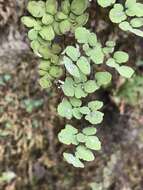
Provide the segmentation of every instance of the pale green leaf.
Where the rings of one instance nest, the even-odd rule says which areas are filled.
[[[92,93],[99,89],[99,87],[98,87],[96,82],[93,80],[89,80],[85,83],[84,84],[84,88],[85,92],[90,93]]]
[[[39,33],[42,38],[47,41],[52,41],[55,37],[55,33],[52,27],[53,26],[48,25],[50,26],[46,26],[42,27],[41,31]]]
[[[91,70],[90,65],[90,64],[87,58],[83,56],[81,56],[77,61],[77,63],[76,63],[82,73],[86,75],[89,75]]]
[[[65,97],[59,105],[58,104],[58,109],[57,109],[60,116],[64,117],[68,119],[71,119],[72,117],[72,106],[71,105]]]
[[[76,27],[75,33],[75,37],[79,43],[88,43],[88,38],[87,37],[89,34],[89,32],[86,28],[82,27],[78,27],[77,29]]]
[[[50,79],[44,76],[45,77],[40,78],[39,82],[40,86],[44,89],[50,88],[52,85],[52,83]]]
[[[74,78],[75,83],[79,84],[77,83],[83,83],[87,81],[87,76],[81,72],[80,73],[80,77],[79,78],[75,77]]]
[[[119,3],[115,4],[114,6],[110,11],[109,16],[112,22],[115,23],[119,23],[125,20],[127,17],[124,11],[124,8],[122,4],[117,4]]]
[[[117,63],[116,63],[115,59],[111,58],[109,58],[106,63],[107,66],[108,64],[108,66],[116,69],[120,67],[121,66]]]
[[[96,47],[90,51],[90,57],[92,61],[96,64],[102,64],[104,60],[104,54],[101,47]]]
[[[70,1],[69,0],[65,0],[61,2],[61,9],[67,16],[69,14],[70,10]]]
[[[63,91],[66,96],[73,97],[74,95],[74,82],[72,78],[71,77],[67,77],[63,85],[61,86]]]
[[[48,25],[53,23],[54,19],[54,17],[52,15],[48,14],[44,14],[44,16],[42,18],[42,22],[44,25]]]
[[[131,19],[130,24],[133,26],[131,27],[137,28],[143,26],[143,18],[135,18]]]
[[[90,112],[89,108],[85,106],[81,107],[80,108],[80,113],[85,114],[89,114]]]
[[[72,46],[68,46],[65,50],[64,52],[74,61],[77,61],[80,56],[80,53],[79,49]]]
[[[36,19],[32,18],[34,17],[27,16],[23,16],[21,19],[22,23],[27,27],[31,28],[37,25],[37,23]]]
[[[44,15],[45,11],[45,2],[43,1],[36,1],[38,2],[34,1],[29,1],[27,8],[27,9],[31,15],[37,18],[40,18]]]
[[[47,71],[49,70],[51,65],[50,61],[46,60],[42,60],[44,59],[40,60],[40,63],[38,67],[40,69]]]
[[[68,163],[73,165],[75,167],[80,168],[84,168],[84,164],[76,157],[69,153],[65,153],[65,151],[63,154],[64,158]]]
[[[92,124],[100,124],[102,122],[104,114],[103,113],[98,111],[93,111],[95,112],[90,112],[89,114],[85,116],[86,121],[87,120]]]
[[[60,11],[56,13],[55,17],[56,21],[59,21],[64,20],[68,18],[66,14],[63,13],[65,12]]]
[[[113,41],[110,40],[106,42],[106,46],[109,47],[115,47],[116,43]]]
[[[113,57],[116,61],[116,62],[120,63],[124,63],[128,61],[129,60],[129,56],[128,53],[127,53],[123,51],[116,51],[113,56]]]
[[[58,66],[51,66],[50,71],[49,69],[49,73],[52,77],[56,78],[60,78],[58,77],[62,76],[63,72],[62,68],[61,68]]]
[[[95,78],[97,82],[98,85],[101,86],[105,86],[109,84],[111,82],[112,76],[110,73],[105,71],[106,72],[98,72],[95,74]]]
[[[33,40],[37,40],[38,36],[38,31],[34,30],[36,29],[32,29],[28,31],[28,38],[33,41]]]
[[[73,116],[77,119],[81,119],[82,117],[82,115],[80,111],[80,108],[73,108],[72,112]]]
[[[78,157],[80,159],[87,161],[93,161],[94,160],[94,156],[92,152],[84,146],[78,146],[76,149],[76,154],[75,152],[76,157]]]
[[[59,23],[59,28],[61,33],[64,34],[67,32],[69,32],[71,28],[71,24],[69,20],[64,20]]]
[[[127,66],[122,66],[117,69],[117,70],[121,76],[125,77],[126,78],[131,78],[131,77],[134,73],[134,71],[131,67]]]
[[[97,0],[98,4],[102,7],[104,8],[110,6],[116,2],[116,0]]]
[[[80,73],[78,67],[74,64],[73,63],[71,59],[70,59],[66,56],[64,56],[63,61],[64,64],[68,72],[73,76],[79,78],[80,77]]]
[[[65,129],[66,127],[66,131],[67,129],[70,133],[74,134],[77,134],[78,132],[78,130],[76,128],[69,124],[66,124]]]
[[[72,104],[73,107],[80,107],[82,103],[82,101],[81,100],[74,97],[69,99],[71,104]]]
[[[75,87],[75,97],[79,99],[83,97],[86,97],[88,95],[83,89],[82,85],[80,84],[79,83],[77,87]]]
[[[95,135],[97,131],[96,128],[92,127],[87,127],[86,129],[85,127],[82,131],[86,136]]]
[[[99,137],[93,136],[90,136],[86,137],[86,139],[85,144],[87,148],[94,150],[100,150],[101,148],[101,143],[98,138]]]
[[[76,136],[78,142],[84,143],[86,139],[86,136],[82,133],[78,133]]]
[[[130,22],[124,21],[120,23],[119,26],[123,31],[130,31],[132,28],[130,24],[128,23]]]
[[[57,11],[58,5],[58,4],[57,0],[46,0],[46,12],[52,14],[50,15],[55,15]]]
[[[74,144],[74,145],[78,145],[78,141],[76,139],[76,135],[74,134],[77,134],[78,130],[72,126],[68,124],[67,124],[64,129],[63,129],[59,132],[58,137],[59,141],[67,145]]]
[[[88,0],[73,0],[71,4],[71,10],[75,15],[79,15],[83,14],[83,12],[87,9],[88,5]]]
[[[87,22],[89,18],[89,14],[87,13],[85,13],[81,15],[77,17],[76,17],[75,21],[76,20],[78,26],[84,26]]]
[[[95,47],[97,44],[97,37],[95,33],[89,33],[87,37],[88,37],[88,42],[90,46]]]
[[[96,100],[94,101],[92,101],[88,103],[88,107],[92,110],[90,111],[96,111],[102,108],[103,106],[103,102]]]

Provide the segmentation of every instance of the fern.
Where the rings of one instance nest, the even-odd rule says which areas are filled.
[[[128,53],[121,50],[115,50],[116,42],[112,41],[107,41],[104,45],[97,39],[97,35],[84,27],[82,26],[87,23],[89,15],[86,10],[90,4],[88,0],[63,0],[60,5],[56,0],[35,1],[33,0],[28,3],[27,9],[31,16],[24,16],[21,21],[29,28],[28,37],[31,42],[31,47],[40,60],[39,69],[40,80],[39,81],[42,87],[46,89],[52,86],[53,82],[65,74],[65,78],[63,81],[59,80],[61,89],[63,93],[64,97],[58,106],[57,110],[60,116],[70,120],[74,118],[78,120],[85,119],[86,128],[81,127],[78,129],[70,124],[68,122],[58,135],[59,141],[64,144],[75,146],[73,153],[65,152],[63,153],[64,159],[75,167],[83,168],[85,165],[84,161],[94,161],[94,155],[93,151],[99,151],[101,148],[101,143],[99,139],[96,135],[97,130],[95,126],[102,122],[104,115],[101,110],[103,106],[103,102],[100,100],[90,100],[87,103],[87,97],[91,94],[96,93],[99,89],[107,87],[112,83],[112,75],[108,70],[114,70],[122,76],[129,79],[134,73],[134,71],[131,67],[124,65],[129,59]],[[138,35],[142,36],[142,31],[133,28],[136,26],[141,26],[142,18],[142,14],[140,11],[139,4],[134,1],[134,4],[129,0],[126,1],[125,5],[126,9],[125,10],[122,4],[117,4],[115,0],[97,0],[98,4],[103,7],[114,6],[110,11],[110,18],[112,22],[118,23],[120,28],[128,30]],[[75,35],[76,44],[67,46],[64,50],[62,46],[58,44],[56,38],[61,36],[70,34],[71,32]],[[126,21],[128,16],[138,18],[133,18],[130,22]],[[134,11],[133,4],[135,5],[135,9]],[[132,29],[127,27],[128,24]],[[105,67],[101,68],[103,64]],[[140,19],[138,20],[132,20],[134,19]]]

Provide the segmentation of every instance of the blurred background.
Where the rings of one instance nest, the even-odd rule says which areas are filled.
[[[38,73],[37,71],[38,61],[29,47],[29,42],[26,35],[27,29],[21,24],[20,19],[22,15],[26,15],[26,6],[27,0],[0,0],[0,190],[97,190],[143,190],[143,76],[143,38],[138,37],[121,31],[117,26],[112,24],[108,18],[108,9],[104,10],[97,7],[94,1],[89,9],[90,17],[88,25],[90,29],[98,34],[99,38],[103,42],[111,37],[117,40],[117,48],[127,51],[130,56],[129,65],[135,68],[136,74],[131,80],[125,80],[114,73],[114,83],[110,88],[101,90],[98,95],[104,102],[104,110],[105,116],[104,121],[98,129],[98,135],[102,143],[102,150],[96,153],[96,159],[85,167],[85,169],[76,169],[64,162],[62,156],[62,151],[66,148],[58,142],[57,135],[58,131],[64,127],[65,121],[58,116],[56,110],[57,105],[61,98],[59,94],[61,92],[55,88],[48,90],[42,90],[38,83]],[[66,38],[65,41],[70,43],[70,39]],[[82,122],[78,125],[82,126]]]

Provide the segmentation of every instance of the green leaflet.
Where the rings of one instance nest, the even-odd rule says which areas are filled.
[[[30,1],[28,4],[27,9],[32,16],[38,18],[40,18],[44,15],[45,11],[45,2],[43,1],[36,1],[38,2],[34,1]]]
[[[57,11],[58,5],[57,0],[46,0],[46,12],[52,15],[55,15]]]
[[[137,28],[142,27],[143,25],[143,18],[135,18],[131,19],[130,23],[132,27]]]
[[[84,168],[84,164],[78,159],[80,158],[78,158],[73,155],[69,153],[63,153],[63,155],[65,159],[68,163],[73,165],[75,167],[80,168]]]
[[[59,134],[58,135],[59,141],[67,145],[74,144],[74,145],[78,145],[78,143],[76,139],[76,136],[75,136],[78,132],[78,130],[72,126],[68,124],[65,126],[65,129],[61,130]]]
[[[77,63],[76,63],[80,70],[83,74],[88,75],[90,74],[91,70],[90,64],[87,58],[82,56],[77,60]]]
[[[26,27],[31,28],[37,25],[37,24],[36,20],[32,17],[28,16],[23,16],[21,19],[22,22]]]
[[[80,15],[87,9],[88,5],[88,0],[73,0],[71,4],[71,11],[76,15]]]
[[[87,148],[94,150],[100,150],[101,148],[101,143],[98,138],[99,137],[93,136],[88,136],[86,139],[85,144]]]
[[[99,86],[103,86],[107,85],[111,82],[112,76],[109,72],[98,72],[95,74],[95,78],[97,82],[97,83]]]
[[[51,66],[50,71],[49,69],[49,73],[52,77],[56,78],[60,78],[58,77],[62,76],[63,72],[62,68],[61,68],[57,66]]]
[[[40,63],[38,67],[39,69],[47,71],[49,70],[51,65],[50,61],[44,60],[40,60]]]
[[[129,8],[135,5],[136,4],[136,0],[126,0],[125,4],[126,8]]]
[[[50,26],[47,26],[43,27],[41,31],[39,33],[42,38],[47,41],[50,41],[54,39],[55,38],[55,34],[53,28]]]
[[[118,63],[124,63],[128,61],[129,57],[127,53],[122,51],[116,51],[113,56],[113,57],[116,61]]]
[[[71,119],[72,117],[72,106],[71,105],[65,97],[59,105],[58,104],[58,109],[57,109],[60,116],[65,117],[68,119]]]
[[[64,53],[66,53],[73,61],[77,61],[80,56],[80,52],[79,49],[72,46],[68,46],[65,50]]]
[[[73,108],[72,113],[75,118],[79,120],[80,119],[82,118],[82,115],[80,111],[80,108]]]
[[[117,70],[121,76],[125,77],[126,78],[132,78],[130,77],[134,74],[134,70],[130,67],[126,66],[122,66],[117,69]]]
[[[74,82],[72,78],[71,77],[67,77],[63,85],[62,84],[62,89],[63,91],[66,96],[73,97],[74,95],[74,90],[75,92],[74,86]]]
[[[92,51],[91,49],[90,56],[91,60],[96,64],[102,64],[104,60],[104,54],[101,47],[95,47]]]
[[[69,99],[71,104],[72,104],[73,107],[80,107],[82,103],[83,102],[79,99],[73,98],[71,98]]]
[[[74,64],[73,64],[72,60],[65,56],[64,56],[63,60],[63,64],[64,64],[67,70],[71,75],[76,77],[79,78],[80,77],[80,73],[78,67]]]
[[[29,30],[28,34],[28,38],[33,41],[36,40],[37,40],[38,36],[38,31],[34,30],[36,29],[32,29],[30,30]]]
[[[85,116],[86,117],[84,118],[92,124],[100,124],[102,122],[104,114],[103,113],[98,111],[93,111],[95,112],[90,112],[89,114]]]
[[[132,28],[130,24],[126,21],[124,21],[119,24],[119,28],[120,28],[124,31],[130,31]]]
[[[110,40],[111,41],[108,41],[105,43],[107,47],[115,47],[116,43],[115,42]]]
[[[82,26],[86,24],[89,18],[89,14],[87,13],[83,13],[83,14],[75,18],[76,21],[78,26]]]
[[[92,110],[90,111],[96,111],[102,108],[103,106],[103,102],[96,100],[94,101],[92,101],[88,103],[88,107]]]
[[[85,92],[90,93],[92,93],[99,89],[99,87],[95,81],[93,80],[89,80],[84,84],[84,88]]]
[[[122,4],[117,4],[119,3],[115,4],[114,6],[110,11],[109,18],[110,16],[111,21],[115,23],[119,23],[125,20],[127,17],[124,11],[124,8]]]
[[[87,161],[93,161],[94,160],[94,156],[92,152],[84,146],[78,146],[76,149],[75,156],[76,154],[76,158],[77,157],[80,159]]]
[[[110,6],[116,2],[116,0],[97,0],[98,4],[103,7],[105,8],[106,7]]]
[[[97,44],[97,37],[95,33],[89,33],[87,37],[88,37],[88,44],[93,47],[95,47]]]
[[[95,135],[97,131],[96,128],[92,127],[88,127],[82,130],[82,131],[85,135],[90,136],[91,135]]]
[[[115,59],[111,58],[109,58],[106,63],[108,66],[116,69],[119,67],[120,67],[118,63],[116,63]]]
[[[45,25],[49,25],[53,23],[54,21],[54,17],[52,15],[48,14],[44,14],[42,18],[42,23]]]
[[[88,94],[84,91],[83,87],[84,86],[80,84],[76,86],[75,89],[75,97],[79,99],[83,97],[86,97]]]
[[[63,20],[65,21],[61,21],[59,24],[59,28],[61,33],[64,34],[67,32],[69,32],[71,28],[71,24],[69,20]]]
[[[79,43],[88,43],[88,38],[87,37],[89,33],[89,32],[86,28],[80,27],[78,27],[75,31],[75,37]]]
[[[84,106],[80,108],[80,113],[85,114],[89,114],[90,113],[90,109],[86,106]]]
[[[67,15],[69,14],[70,10],[70,1],[69,0],[65,0],[61,2],[61,8],[63,12]]]
[[[43,89],[46,89],[51,87],[52,86],[52,82],[51,82],[50,78],[49,78],[45,76],[43,77],[39,80],[39,83]]]
[[[86,136],[82,133],[78,133],[76,136],[78,142],[83,143],[85,142],[86,138]]]

